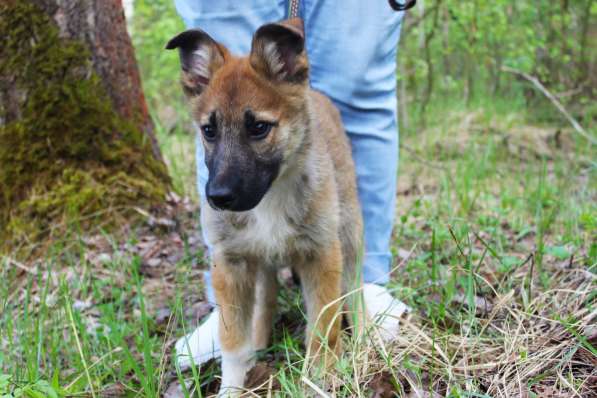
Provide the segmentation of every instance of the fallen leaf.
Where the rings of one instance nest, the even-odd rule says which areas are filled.
[[[146,262],[147,266],[152,267],[158,267],[162,262],[163,261],[159,258],[151,258]]]
[[[478,296],[474,296],[475,313],[479,316],[488,314],[493,308],[493,304],[489,300],[484,297]],[[468,298],[463,294],[456,294],[452,299],[452,301],[466,306],[468,307]]]
[[[205,301],[200,301],[195,303],[191,306],[185,311],[185,315],[190,318],[198,322],[202,319],[212,311],[213,307],[209,302]]]
[[[441,398],[441,395],[433,391],[430,392],[428,391],[423,390],[419,388],[415,388],[407,394],[406,393],[405,398]]]
[[[166,323],[170,317],[172,313],[169,307],[163,307],[158,309],[155,318],[155,320],[158,325]]]
[[[264,392],[270,390],[275,391],[280,390],[281,386],[274,376],[276,373],[276,369],[267,365],[265,362],[258,362],[247,374],[245,381],[245,387],[250,390],[254,390],[253,392],[259,391]],[[271,382],[271,387],[270,384],[270,378],[273,378]]]
[[[373,378],[370,384],[370,387],[373,391],[372,398],[391,398],[399,396],[399,391],[395,389],[394,385],[391,380],[393,376],[389,372],[383,371],[383,372],[376,374]]]
[[[178,380],[174,380],[174,381],[170,383],[166,389],[163,394],[163,398],[181,398],[185,397],[182,387]],[[188,389],[192,383],[192,381],[190,381],[186,383],[186,388]]]
[[[121,397],[126,395],[127,390],[123,383],[118,382],[116,383],[107,385],[107,386],[100,391],[99,396],[103,398]]]

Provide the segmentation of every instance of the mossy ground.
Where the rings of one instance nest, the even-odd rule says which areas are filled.
[[[150,142],[136,124],[136,120],[122,120],[115,111],[99,80],[90,67],[89,53],[82,43],[61,38],[54,22],[35,6],[26,1],[9,1],[0,5],[0,36],[4,40],[0,54],[0,75],[10,81],[11,89],[18,93],[18,115],[9,115],[7,109],[0,108],[0,117],[7,122],[0,129],[0,250],[16,246],[28,241],[39,242],[75,222],[80,226],[93,225],[100,213],[105,227],[133,206],[148,206],[162,202],[170,184],[164,164],[152,155]]]

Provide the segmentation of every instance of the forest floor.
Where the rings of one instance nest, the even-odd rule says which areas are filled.
[[[416,92],[404,92],[400,158],[393,248],[395,261],[390,287],[392,294],[413,309],[402,321],[399,338],[385,345],[372,338],[358,343],[345,336],[344,353],[325,385],[311,374],[304,374],[304,312],[297,286],[287,279],[281,293],[271,349],[258,354],[258,363],[247,379],[254,391],[246,396],[425,397],[597,397],[597,189],[595,149],[573,131],[547,100],[535,98],[530,106],[526,96],[495,97],[487,92],[471,92],[472,104],[463,107],[456,96],[443,103],[438,97],[459,91],[463,82],[450,80],[450,76],[433,91],[423,124],[419,119]],[[169,1],[134,1],[135,17],[129,25],[143,79],[144,91],[156,122],[156,132],[176,190],[156,214],[133,208],[145,221],[124,234],[69,232],[38,261],[20,262],[13,257],[0,257],[0,398],[32,397],[203,397],[218,391],[220,368],[215,360],[198,369],[181,372],[172,364],[174,342],[193,329],[210,310],[201,282],[201,272],[207,268],[198,220],[193,137],[178,83],[179,63],[176,53],[162,50],[167,40],[185,27]],[[399,81],[425,79],[418,39],[410,45],[404,30],[400,52],[413,70],[399,69]],[[595,137],[594,111],[575,110],[573,114],[593,126],[584,126]],[[504,31],[515,39],[534,27],[524,25]],[[461,37],[452,33],[450,37],[439,35],[450,47]],[[483,90],[483,76],[479,76],[478,90]],[[445,78],[438,70],[435,83]],[[488,37],[480,24],[479,36]],[[485,61],[479,58],[479,74]],[[522,93],[511,88],[503,93]]]
[[[326,396],[409,397],[547,397],[597,397],[597,246],[595,240],[597,217],[594,153],[570,129],[531,125],[518,115],[499,116],[479,107],[473,111],[453,111],[420,133],[402,136],[396,223],[393,248],[396,257],[390,290],[414,310],[402,320],[400,338],[386,345],[370,340],[358,344],[346,337],[346,351],[333,373]],[[160,215],[145,214],[146,223],[122,239],[103,232],[89,237],[74,233],[57,243],[48,257],[27,265],[4,257],[0,270],[0,396],[102,396],[184,397],[208,395],[217,391],[219,366],[216,362],[182,373],[172,365],[172,347],[177,338],[192,329],[209,310],[199,277],[206,264],[197,218],[198,208],[194,192],[193,137],[183,134],[160,133],[161,146],[180,195],[172,194]],[[281,292],[272,348],[259,354],[259,363],[249,377],[249,384],[260,389],[251,395],[317,396],[317,381],[301,373],[304,360],[303,334],[304,318],[297,287],[290,284]]]
[[[597,213],[594,167],[591,151],[570,129],[530,125],[519,115],[499,116],[478,107],[475,111],[453,112],[417,134],[402,136],[396,223],[393,248],[396,260],[390,290],[414,310],[402,320],[400,338],[386,346],[371,339],[361,345],[347,339],[347,349],[331,376],[329,396],[420,397],[440,396],[499,397],[588,397],[597,395],[597,330],[596,247]],[[210,309],[203,292],[200,275],[206,264],[197,218],[197,200],[184,197],[185,192],[194,195],[193,137],[182,134],[160,134],[163,151],[181,195],[171,194],[165,209],[158,215],[145,214],[147,222],[123,239],[104,233],[85,237],[75,232],[56,244],[46,258],[26,265],[6,257],[0,267],[0,353],[0,395],[56,396],[204,396],[217,391],[219,367],[215,362],[183,374],[172,365],[172,347],[177,338],[191,330]],[[281,292],[272,348],[259,354],[259,361],[248,382],[263,394],[273,391],[283,396],[318,395],[301,371],[304,360],[303,334],[304,318],[297,288],[291,284]]]

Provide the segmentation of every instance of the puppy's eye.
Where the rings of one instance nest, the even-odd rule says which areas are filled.
[[[210,124],[206,124],[206,125],[201,126],[201,130],[203,134],[203,135],[207,141],[211,141],[215,139],[216,135],[216,127]]]
[[[248,127],[248,131],[251,138],[258,139],[262,139],[266,137],[270,132],[273,125],[272,123],[264,121],[258,121],[253,123]]]

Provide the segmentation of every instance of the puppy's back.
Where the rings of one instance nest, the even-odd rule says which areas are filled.
[[[319,130],[312,133],[324,135],[324,150],[330,155],[334,168],[334,173],[339,199],[340,238],[342,245],[344,261],[344,292],[352,290],[356,285],[355,276],[361,279],[362,275],[357,275],[356,267],[359,259],[362,241],[362,216],[357,194],[356,177],[351,147],[340,117],[340,113],[328,97],[316,91],[311,90],[312,109],[319,126]]]

